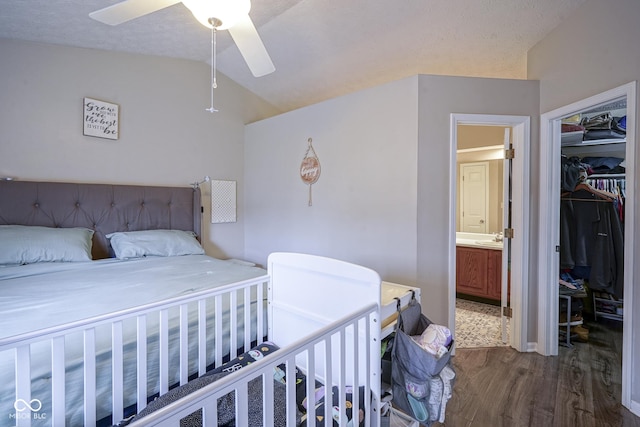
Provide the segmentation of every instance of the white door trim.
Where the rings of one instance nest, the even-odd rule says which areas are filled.
[[[559,245],[560,167],[559,159],[561,144],[560,138],[561,128],[560,119],[590,108],[626,97],[627,101],[627,123],[626,168],[627,174],[635,178],[627,180],[627,196],[625,206],[625,217],[631,219],[625,222],[624,265],[624,309],[622,363],[622,404],[640,416],[640,402],[631,401],[631,382],[638,374],[635,370],[632,348],[632,337],[636,335],[633,329],[633,280],[635,276],[634,249],[633,244],[636,237],[634,229],[635,181],[637,177],[635,173],[636,156],[635,152],[636,134],[636,81],[546,113],[541,115],[540,152],[539,239],[538,268],[539,273],[538,314],[538,352],[544,355],[558,355],[558,285],[559,258],[555,247]]]
[[[457,126],[462,124],[510,126],[513,130],[513,137],[512,141],[516,154],[513,164],[514,174],[512,182],[513,188],[512,213],[514,230],[516,234],[512,244],[511,275],[511,306],[513,310],[513,316],[511,320],[511,329],[510,346],[519,351],[528,351],[527,335],[528,323],[528,282],[529,236],[529,185],[530,117],[476,114],[464,114],[452,113],[450,117],[450,167],[449,228],[449,325],[455,329],[456,271],[456,246],[455,241],[456,223],[457,133]]]
[[[510,222],[512,216],[510,210],[508,201],[511,197],[511,186],[512,164],[513,160],[509,159],[505,158],[502,162],[503,178],[502,201],[503,199],[502,225],[503,231],[511,226]],[[503,244],[501,274],[501,307],[507,307],[509,304],[510,262],[511,240],[503,236]],[[501,334],[503,343],[507,343],[507,319],[503,310],[501,313]],[[511,130],[508,126],[504,128],[503,146],[506,150],[511,148]]]

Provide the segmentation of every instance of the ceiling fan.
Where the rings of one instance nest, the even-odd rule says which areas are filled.
[[[248,14],[251,7],[250,0],[126,0],[108,7],[95,11],[89,14],[91,18],[103,23],[114,26],[182,2],[200,23],[206,27],[221,30],[228,29],[231,36],[252,73],[256,77],[261,77],[276,70],[257,31],[251,19]]]

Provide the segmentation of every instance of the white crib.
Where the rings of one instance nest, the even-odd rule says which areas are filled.
[[[172,420],[176,422],[196,409],[204,408],[206,425],[217,425],[215,398],[234,390],[237,394],[237,425],[243,425],[248,409],[243,393],[248,381],[257,376],[270,375],[274,366],[285,363],[289,372],[296,367],[309,377],[336,386],[344,394],[347,386],[364,385],[366,425],[378,426],[379,420],[380,360],[380,278],[374,271],[341,261],[303,254],[277,253],[269,256],[268,275],[161,302],[43,330],[35,331],[0,342],[0,352],[13,352],[15,356],[15,412],[3,420],[3,425],[59,425],[72,424],[95,425],[101,419],[96,414],[102,398],[96,390],[96,369],[97,359],[96,330],[106,325],[111,331],[111,415],[114,423],[124,418],[127,396],[135,393],[136,412],[145,407],[149,394],[149,376],[159,376],[159,394],[165,394],[172,385],[171,370],[178,369],[180,384],[185,384],[193,374],[193,365],[197,366],[197,375],[203,374],[207,366],[207,342],[210,329],[214,328],[216,340],[229,343],[242,342],[240,350],[247,349],[267,331],[267,338],[282,348],[275,354],[202,389],[182,401],[175,403],[136,421],[142,425],[164,424]],[[47,346],[51,355],[51,411],[43,412],[41,398],[31,391],[32,348]],[[69,363],[64,352],[77,334],[82,335],[82,401],[66,401]],[[125,372],[126,325],[135,322],[135,334],[138,338],[135,348],[135,390],[128,389]],[[149,319],[158,317],[159,351],[158,373],[147,366],[147,340]],[[174,326],[171,314],[177,310],[178,349],[177,368],[171,365],[174,361],[170,354],[170,329]],[[82,422],[70,421],[67,411],[70,406],[81,407]],[[290,426],[295,424],[294,398],[288,396],[287,417]],[[307,394],[309,408],[316,406],[313,382],[309,380]],[[197,335],[197,359],[190,358],[189,342]],[[215,365],[219,365],[226,354],[219,345],[215,347]],[[264,401],[271,402],[272,383],[265,381]],[[221,318],[228,304],[230,325],[223,329]],[[229,358],[236,357],[239,349],[229,344]],[[332,405],[325,405],[328,419],[334,417]],[[264,425],[268,425],[272,408],[264,412]],[[354,402],[357,411],[359,387],[354,387]],[[211,306],[216,307],[215,316],[211,319],[206,310]],[[267,294],[267,306],[257,303]]]

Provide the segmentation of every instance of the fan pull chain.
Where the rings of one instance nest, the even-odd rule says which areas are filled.
[[[211,99],[210,103],[210,107],[205,110],[211,113],[219,111],[214,108],[214,91],[217,87],[216,73],[217,65],[216,61],[217,35],[217,31],[216,27],[212,22],[211,35],[211,57],[212,61],[211,66],[211,82],[210,95]]]

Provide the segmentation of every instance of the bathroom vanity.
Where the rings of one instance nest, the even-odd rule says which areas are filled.
[[[456,293],[500,301],[501,297],[502,257],[502,241],[496,241],[496,236],[488,234],[462,233],[456,233]]]

